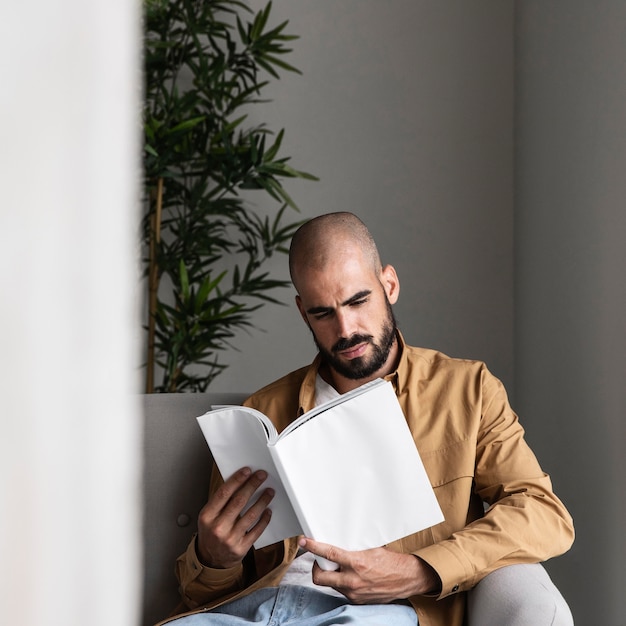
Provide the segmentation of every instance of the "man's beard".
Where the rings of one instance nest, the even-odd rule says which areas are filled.
[[[374,343],[374,338],[370,335],[362,335],[356,334],[348,339],[342,337],[329,351],[321,346],[313,333],[314,341],[320,353],[323,362],[339,374],[351,380],[358,380],[371,376],[385,365],[396,337],[397,326],[391,305],[387,300],[387,315],[382,328],[382,335],[379,343]],[[336,352],[346,350],[361,343],[369,343],[372,347],[373,353],[369,359],[365,357],[357,357],[346,362],[342,361],[336,356]]]

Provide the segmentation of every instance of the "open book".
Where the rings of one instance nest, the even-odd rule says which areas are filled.
[[[221,474],[226,478],[243,466],[267,470],[269,477],[260,488],[274,487],[276,494],[271,504],[272,514],[271,522],[255,544],[256,549],[292,536],[303,535],[350,551],[378,547],[443,521],[443,516],[391,383],[377,379],[303,414],[279,434],[267,416],[252,408],[233,406],[216,408],[197,418]]]

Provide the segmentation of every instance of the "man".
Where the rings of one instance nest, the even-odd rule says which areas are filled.
[[[251,495],[261,486],[267,475],[244,468],[223,481],[214,471],[210,498],[199,515],[197,535],[176,564],[183,601],[192,614],[174,619],[175,626],[289,623],[316,626],[344,623],[455,626],[463,624],[468,598],[472,623],[487,624],[572,624],[570,611],[539,562],[568,550],[574,535],[571,519],[523,438],[523,431],[509,405],[502,384],[491,375],[483,363],[450,358],[438,352],[406,346],[396,325],[392,309],[399,296],[399,281],[393,266],[382,266],[375,243],[365,225],[351,213],[331,213],[306,222],[293,237],[289,261],[298,310],[311,332],[320,353],[311,365],[291,373],[256,393],[246,403],[268,414],[280,431],[300,414],[321,402],[381,376],[392,382],[446,519],[441,524],[383,547],[353,553],[301,536],[257,551],[251,547],[271,520],[272,491],[266,488],[255,502]],[[338,563],[337,571],[323,571],[314,563],[314,554]]]

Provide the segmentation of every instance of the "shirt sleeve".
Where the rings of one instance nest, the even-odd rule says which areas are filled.
[[[474,482],[474,491],[484,501],[486,509],[484,516],[470,523],[444,540],[418,550],[414,553],[436,570],[442,582],[441,597],[470,589],[490,572],[509,564],[540,562],[567,551],[573,542],[574,532],[572,519],[565,507],[553,492],[550,478],[541,468],[535,456],[524,439],[524,431],[510,406],[502,383],[484,367],[481,371],[480,418],[478,425]]]

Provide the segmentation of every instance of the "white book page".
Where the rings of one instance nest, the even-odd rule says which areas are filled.
[[[288,436],[294,430],[305,424],[311,419],[324,412],[333,409],[334,407],[362,394],[371,392],[372,389],[379,386],[388,384],[382,379],[378,378],[373,380],[358,387],[353,390],[325,402],[316,406],[312,409],[303,414],[286,427],[281,433],[276,435],[279,439]],[[270,440],[274,443],[274,437]]]
[[[271,451],[290,478],[286,487],[301,520],[305,534],[315,539],[349,550],[358,550],[380,546],[438,523],[444,519],[391,384],[387,383],[315,417],[277,442]]]
[[[302,530],[268,449],[267,432],[263,422],[268,420],[259,412],[246,407],[233,406],[211,411],[197,418],[199,424],[223,479],[226,479],[242,467],[247,466],[253,470],[264,469],[268,474],[268,478],[257,492],[257,497],[266,487],[272,487],[276,493],[270,505],[272,512],[272,518],[269,525],[253,546],[258,549],[291,536],[302,534]]]

